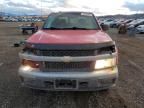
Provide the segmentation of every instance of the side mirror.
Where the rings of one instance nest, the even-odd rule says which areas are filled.
[[[109,29],[108,25],[104,24],[102,24],[100,25],[103,31],[105,31],[109,30]]]

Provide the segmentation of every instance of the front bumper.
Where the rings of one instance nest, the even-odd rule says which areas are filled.
[[[41,71],[37,69],[33,69],[25,70],[23,66],[22,65],[19,69],[19,75],[21,79],[22,83],[24,86],[36,89],[44,90],[57,91],[92,91],[104,89],[107,89],[115,85],[116,81],[118,77],[118,71],[117,67],[112,67],[114,68],[108,69],[100,70],[92,72],[41,72]],[[68,83],[70,82],[65,83],[64,81],[62,84],[61,82],[59,87],[57,87],[57,80],[70,81],[74,81],[74,85],[73,87],[73,83]]]

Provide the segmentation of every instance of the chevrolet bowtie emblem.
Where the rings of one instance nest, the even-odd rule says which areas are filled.
[[[69,56],[64,56],[62,59],[63,62],[69,62],[73,59]]]

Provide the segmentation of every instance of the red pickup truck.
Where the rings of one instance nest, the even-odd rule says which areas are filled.
[[[41,30],[40,30],[34,34],[29,38],[27,40],[24,47],[22,52],[18,53],[21,59],[21,65],[19,69],[19,74],[21,81],[24,86],[36,89],[56,91],[64,91],[62,90],[71,91],[91,91],[107,89],[115,85],[118,77],[117,61],[118,55],[117,49],[114,41],[110,38],[108,34],[106,34],[102,28],[98,23],[95,17],[92,13],[84,12],[59,12],[57,13],[51,13],[48,18],[45,22]]]

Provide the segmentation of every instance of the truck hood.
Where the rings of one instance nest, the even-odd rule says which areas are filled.
[[[31,36],[27,41],[29,43],[46,44],[88,44],[99,43],[103,43],[112,41],[112,39],[104,32],[100,30],[39,30],[39,31]]]

